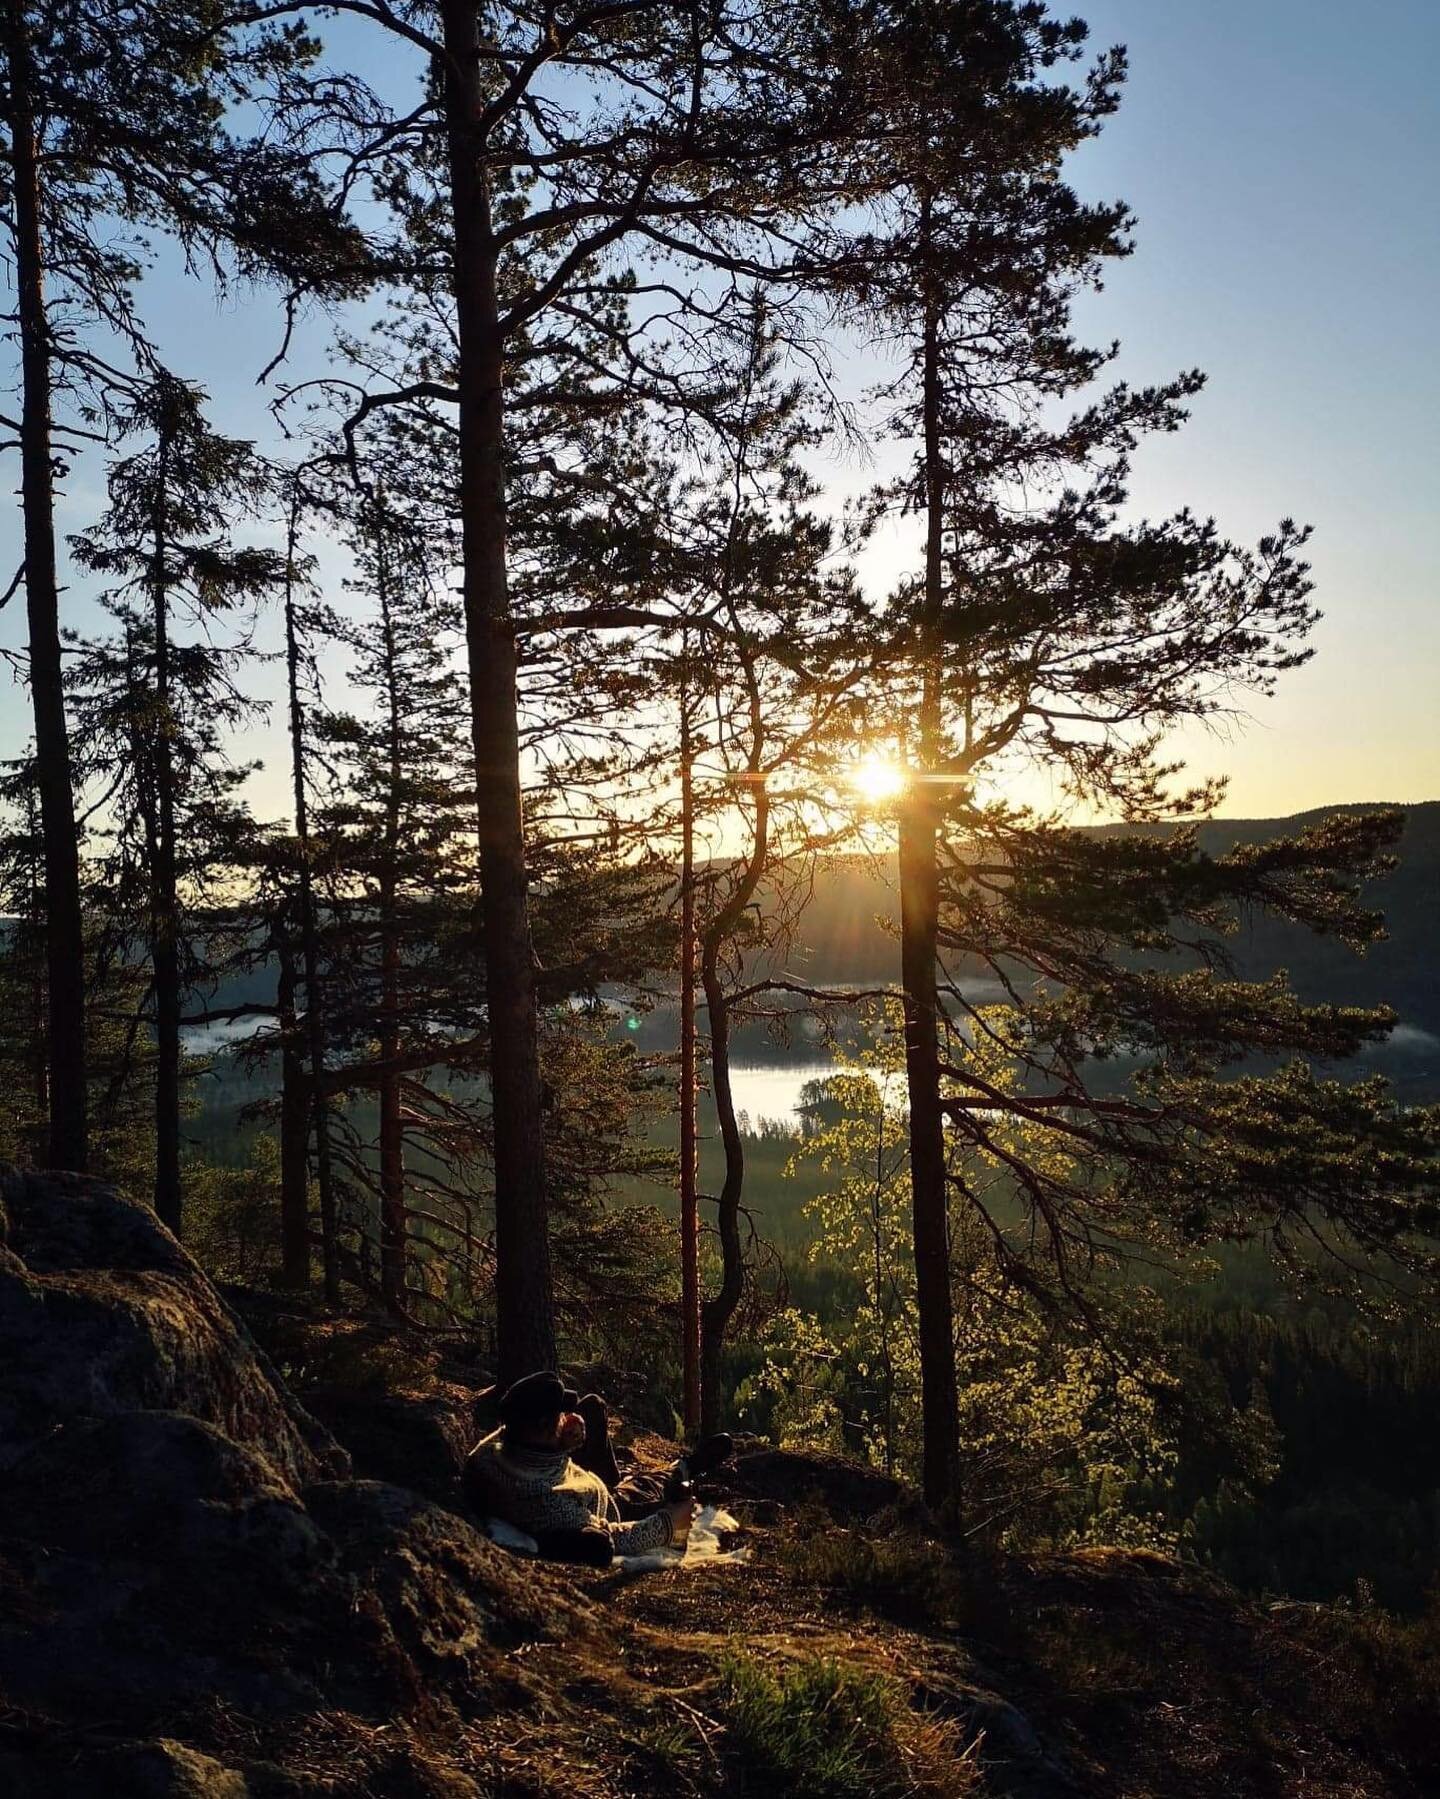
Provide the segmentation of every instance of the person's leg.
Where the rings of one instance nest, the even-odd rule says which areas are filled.
[[[602,1397],[591,1392],[580,1399],[575,1408],[586,1424],[586,1441],[573,1457],[577,1465],[599,1476],[611,1491],[624,1521],[634,1521],[654,1511],[660,1504],[681,1496],[682,1487],[707,1474],[732,1457],[734,1439],[726,1432],[705,1438],[671,1467],[663,1479],[641,1474],[621,1475],[609,1435],[608,1407]]]
[[[641,1473],[622,1477],[609,1436],[608,1408],[604,1399],[594,1393],[583,1396],[575,1408],[586,1424],[586,1441],[573,1458],[577,1465],[601,1477],[615,1500],[623,1522],[633,1522],[654,1512],[664,1499],[663,1482]]]
[[[577,1465],[599,1476],[614,1493],[620,1485],[621,1477],[609,1436],[608,1407],[601,1396],[591,1393],[578,1400],[576,1410],[587,1426],[585,1442],[572,1458]]]
[[[623,1522],[634,1522],[656,1511],[665,1500],[664,1483],[656,1477],[643,1474],[631,1474],[620,1480],[611,1490]]]
[[[602,1528],[559,1528],[537,1534],[536,1541],[540,1559],[602,1568],[609,1567],[613,1559],[613,1550],[609,1533]]]

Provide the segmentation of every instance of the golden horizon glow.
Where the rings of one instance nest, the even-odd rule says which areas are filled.
[[[908,777],[905,768],[893,759],[876,753],[867,753],[855,766],[849,776],[850,783],[859,796],[869,803],[878,805],[898,798],[907,785]]]

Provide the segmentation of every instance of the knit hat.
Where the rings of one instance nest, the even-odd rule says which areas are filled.
[[[500,1398],[497,1409],[500,1420],[507,1427],[525,1424],[554,1416],[573,1409],[578,1402],[579,1396],[575,1390],[567,1388],[555,1372],[539,1371],[516,1381]]]

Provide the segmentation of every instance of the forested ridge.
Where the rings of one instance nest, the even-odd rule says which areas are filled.
[[[1350,1003],[1391,1003],[1403,1019],[1432,1032],[1440,1018],[1433,953],[1433,900],[1440,874],[1440,801],[1403,805],[1404,826],[1395,867],[1377,878],[1371,891],[1385,918],[1386,937],[1358,959],[1341,946],[1259,915],[1245,921],[1235,948],[1236,957],[1249,974],[1262,975],[1284,966],[1316,997],[1342,997]],[[838,858],[831,864],[809,900],[794,942],[786,948],[788,961],[817,981],[842,985],[887,977],[893,970],[893,942],[886,929],[895,923],[894,886],[883,861]],[[1210,819],[1200,826],[1200,847],[1213,855],[1241,841],[1261,841],[1317,823],[1332,811],[1366,811],[1372,807],[1328,808],[1280,819]],[[273,991],[273,976],[266,972],[227,976],[211,996],[215,1010],[246,999],[262,1003]],[[1089,829],[1128,831],[1139,827],[1119,825]]]
[[[224,1371],[133,1428],[78,1415],[47,1449],[37,1319],[66,1304],[45,1286],[83,1238],[87,1300],[125,1337],[111,1269],[179,1282],[207,1343],[239,1358],[205,1276],[296,1335],[283,1371],[305,1392],[337,1340],[389,1345],[357,1378],[405,1404],[404,1369],[480,1387],[553,1366],[621,1377],[632,1412],[680,1441],[733,1425],[887,1499],[879,1549],[851,1517],[860,1604],[925,1558],[1151,1554],[1282,1600],[1334,1603],[1412,1673],[1434,1627],[1440,1485],[1424,1436],[1440,1387],[1433,1318],[1440,1271],[1440,801],[1328,807],[1281,820],[1227,820],[1225,780],[1192,776],[1176,741],[1255,711],[1307,660],[1323,603],[1277,470],[1274,525],[1249,542],[1187,505],[1144,517],[1130,495],[1148,444],[1181,431],[1206,378],[1191,367],[1137,386],[1077,324],[1144,237],[1124,200],[1083,199],[1070,168],[1123,102],[1128,58],[1037,0],[431,2],[10,1],[0,22],[0,227],[9,275],[17,563],[0,600],[21,711],[0,776],[0,1148],[29,1265],[0,1246],[26,1356],[23,1453],[0,1450],[0,1475],[60,1484],[112,1428],[137,1469],[183,1439],[220,1489],[260,1493],[276,1442],[300,1560],[348,1569],[383,1634],[402,1613],[364,1524],[493,1574],[475,1533],[360,1493],[308,1496],[325,1465],[264,1368],[264,1432],[226,1408]],[[265,434],[234,435],[152,310],[156,279],[267,320]],[[745,1104],[747,1070],[768,1056],[811,1074],[784,1120]],[[763,1668],[724,1664],[731,1720],[796,1698]],[[840,1592],[849,1576],[802,1547],[802,1582]]]
[[[1436,1033],[1440,1004],[1434,953],[1435,896],[1440,879],[1440,801],[1403,805],[1404,822],[1396,867],[1376,880],[1371,893],[1385,915],[1386,937],[1358,959],[1341,945],[1258,914],[1245,921],[1235,947],[1236,959],[1248,975],[1259,977],[1285,967],[1308,998],[1392,1004],[1402,1019],[1427,1032]],[[847,878],[842,868],[817,891],[805,918],[799,954],[818,979],[842,983],[886,976],[892,960],[883,931],[868,931],[857,941],[857,927],[894,916],[893,888],[884,881],[884,868],[866,869]],[[1210,819],[1202,824],[1199,838],[1201,849],[1213,856],[1240,842],[1256,842],[1318,823],[1332,808],[1282,819]],[[1091,828],[1111,832],[1142,828],[1118,825]]]

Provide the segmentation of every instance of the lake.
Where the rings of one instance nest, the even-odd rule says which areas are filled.
[[[798,1109],[803,1088],[809,1081],[825,1078],[840,1071],[840,1065],[832,1060],[818,1061],[795,1060],[788,1063],[736,1062],[732,1072],[732,1087],[737,1113],[746,1113],[753,1128],[765,1119],[790,1127],[798,1127]],[[217,1054],[271,1028],[268,1023],[258,1023],[251,1017],[186,1028],[181,1034],[186,1053],[194,1055]]]

